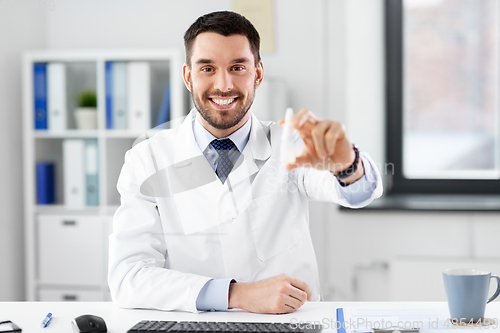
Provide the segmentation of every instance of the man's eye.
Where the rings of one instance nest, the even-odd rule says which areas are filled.
[[[242,66],[234,66],[233,69],[235,71],[240,71],[244,69],[244,67]]]
[[[214,70],[211,68],[202,68],[201,71],[204,72],[211,72]]]

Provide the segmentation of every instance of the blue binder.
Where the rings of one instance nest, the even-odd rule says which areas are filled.
[[[112,62],[106,62],[105,69],[105,78],[106,100],[106,129],[113,129],[113,104],[112,106],[113,98],[113,78],[112,76],[113,72],[112,67]]]
[[[47,72],[45,63],[35,63],[34,66],[33,78],[34,84],[34,125],[36,130],[47,130]]]
[[[167,85],[164,93],[162,102],[156,122],[155,126],[159,126],[169,121],[170,121],[170,87],[171,86]]]
[[[345,326],[344,313],[343,308],[337,308],[336,311],[337,321],[336,323],[337,333],[346,333]]]
[[[46,204],[51,204],[55,203],[55,167],[54,163],[48,162],[36,162],[36,182],[37,204],[43,205]]]

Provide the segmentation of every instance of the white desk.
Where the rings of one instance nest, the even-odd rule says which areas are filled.
[[[293,313],[284,315],[258,315],[239,310],[233,310],[225,312],[205,312],[198,314],[183,312],[167,312],[151,310],[138,310],[120,309],[110,302],[0,302],[0,321],[10,320],[22,328],[23,332],[61,332],[68,333],[72,332],[71,321],[82,314],[91,314],[100,316],[105,320],[110,333],[124,333],[140,320],[211,321],[236,321],[259,322],[280,322],[315,321],[322,322],[326,320],[336,322],[336,311],[337,307],[380,308],[420,308],[424,307],[431,308],[447,308],[446,302],[408,302],[404,303],[390,302],[308,302],[300,309]],[[487,306],[486,317],[493,318],[500,318],[500,302],[493,302]],[[41,329],[40,324],[48,312],[53,312],[53,320],[47,328]],[[500,329],[484,328],[474,330],[474,331],[493,332],[500,332]],[[450,331],[459,332],[473,331],[472,329],[457,328]],[[336,332],[336,330],[323,330],[325,331]]]

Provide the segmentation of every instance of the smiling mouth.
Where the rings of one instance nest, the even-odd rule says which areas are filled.
[[[226,106],[231,104],[238,98],[236,97],[237,98],[222,99],[210,98],[211,101],[216,104],[220,106]]]

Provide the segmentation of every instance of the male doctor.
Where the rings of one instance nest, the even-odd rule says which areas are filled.
[[[196,106],[179,126],[158,133],[127,151],[117,187],[121,195],[121,205],[114,216],[113,233],[110,237],[109,270],[109,284],[113,301],[121,307],[187,311],[218,310],[238,308],[257,313],[289,313],[299,308],[307,301],[320,301],[318,269],[309,230],[308,200],[333,201],[348,207],[362,207],[382,194],[381,177],[369,156],[358,151],[348,139],[341,123],[329,120],[321,120],[305,109],[295,114],[292,125],[297,132],[295,143],[299,155],[293,165],[284,165],[280,160],[280,143],[283,127],[273,122],[262,122],[250,113],[256,90],[265,76],[259,53],[260,37],[252,24],[242,16],[233,12],[215,12],[199,17],[185,33],[186,62],[183,67],[183,78]]]

